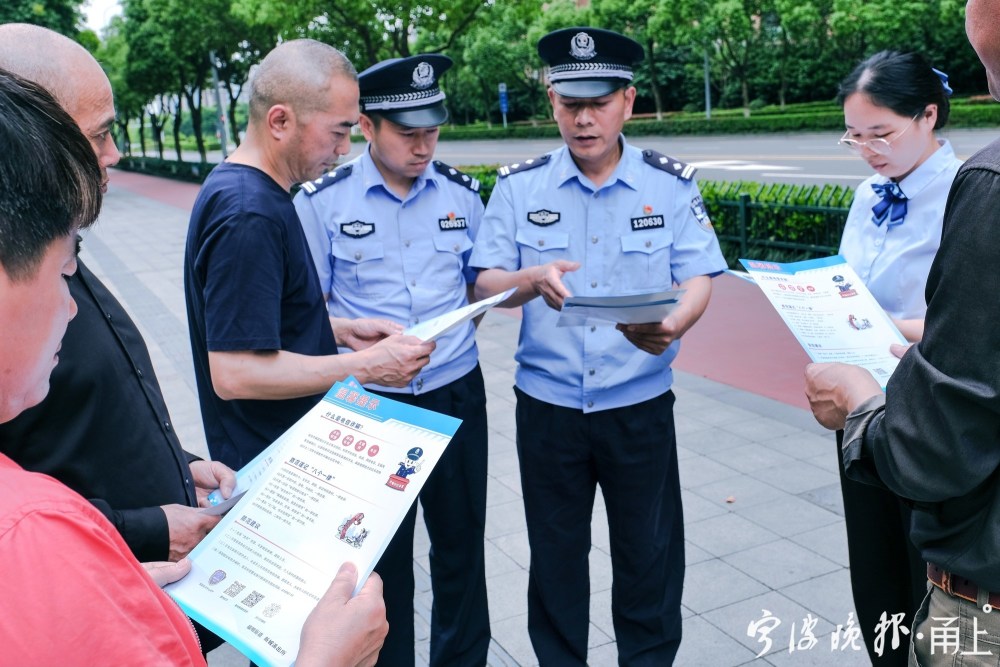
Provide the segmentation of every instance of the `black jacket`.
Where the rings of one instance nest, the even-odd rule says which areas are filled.
[[[140,333],[119,302],[81,261],[77,274],[69,280],[70,291],[78,306],[78,314],[69,324],[45,401],[0,427],[0,450],[27,470],[49,474],[90,500],[115,525],[139,561],[166,560],[169,550],[169,532],[161,504],[198,504],[188,463],[199,458],[181,450],[145,345]]]
[[[849,477],[871,482],[874,473],[888,489],[913,503],[911,538],[926,560],[969,579],[992,591],[1000,591],[1000,140],[971,157],[957,173],[945,211],[942,242],[930,272],[926,292],[928,305],[923,340],[905,355],[888,383],[884,408],[871,400],[850,415],[845,433],[844,462]]]

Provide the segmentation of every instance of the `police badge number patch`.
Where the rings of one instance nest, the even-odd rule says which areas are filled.
[[[449,213],[447,217],[438,219],[440,231],[462,230],[466,230],[468,227],[466,218],[462,217],[456,217],[454,213]]]
[[[342,223],[340,226],[341,233],[352,238],[363,238],[373,233],[375,228],[374,223],[369,223],[358,220],[348,223]]]
[[[561,214],[558,212],[554,212],[544,209],[533,212],[528,212],[527,217],[528,221],[539,226],[547,226],[558,222],[561,218]]]
[[[706,210],[701,196],[699,195],[692,199],[691,204],[691,210],[693,215],[700,226],[707,231],[714,232],[714,228],[710,220]]]
[[[652,215],[648,214],[643,216],[630,219],[632,231],[640,231],[646,229],[661,228],[665,227],[664,215]],[[652,213],[650,211],[646,213]]]

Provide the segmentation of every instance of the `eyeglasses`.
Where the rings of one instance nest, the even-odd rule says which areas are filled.
[[[882,138],[874,138],[867,141],[859,141],[848,137],[850,130],[845,131],[845,133],[837,143],[843,146],[854,152],[859,153],[865,148],[879,155],[886,156],[892,153],[892,143],[904,134],[922,113],[920,112],[915,115],[903,129],[890,140]]]

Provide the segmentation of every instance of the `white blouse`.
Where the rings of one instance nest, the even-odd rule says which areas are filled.
[[[890,182],[887,178],[877,174],[866,180],[857,188],[842,237],[839,252],[857,273],[886,312],[896,319],[923,319],[926,310],[925,289],[930,267],[941,241],[943,215],[950,187],[962,162],[956,156],[949,142],[939,139],[940,148],[898,184],[908,199],[906,216],[901,224],[890,227],[887,220],[878,226],[872,222],[872,207],[882,199],[872,188],[872,184]]]

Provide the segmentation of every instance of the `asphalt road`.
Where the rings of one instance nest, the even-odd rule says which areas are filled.
[[[653,149],[698,167],[697,178],[704,180],[749,180],[769,182],[828,183],[855,185],[872,174],[871,170],[862,159],[837,144],[839,137],[836,133],[803,133],[803,134],[679,137],[635,137],[629,142],[639,147]],[[554,140],[524,140],[440,142],[436,154],[438,159],[453,165],[509,163],[540,155],[560,145],[560,141]],[[1000,135],[996,129],[960,129],[942,132],[940,136],[951,141],[959,157],[965,159]]]
[[[839,136],[836,132],[757,135],[646,137],[635,137],[629,141],[639,147],[653,149],[698,167],[697,179],[705,180],[745,180],[815,184],[830,183],[853,186],[871,175],[870,168],[858,157],[836,144]],[[561,145],[558,139],[508,139],[475,141],[441,141],[435,156],[450,165],[509,164],[540,155]],[[947,129],[939,135],[950,140],[960,158],[967,158],[1000,135],[997,129]],[[357,155],[365,145],[361,143],[354,143],[349,158]],[[209,161],[221,160],[221,152],[209,154]],[[197,154],[185,154],[185,159],[197,160]],[[167,158],[173,157],[173,152],[167,151]]]

